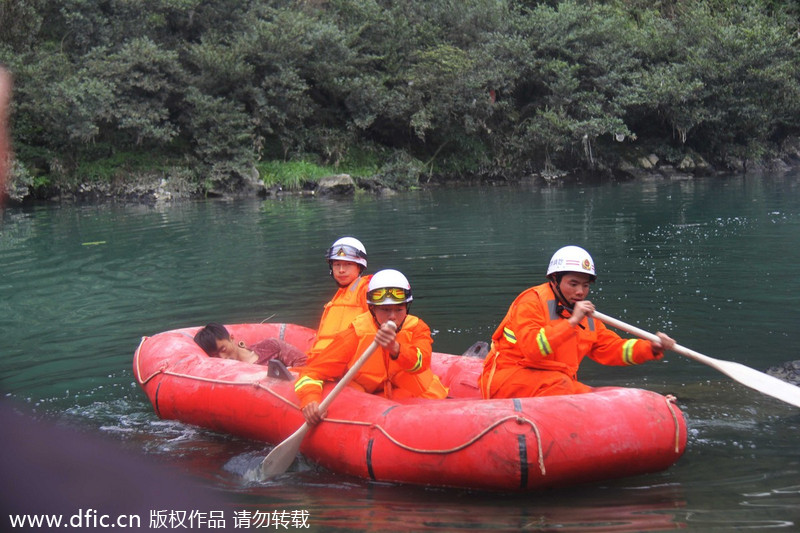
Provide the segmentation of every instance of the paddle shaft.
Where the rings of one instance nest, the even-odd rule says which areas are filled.
[[[273,449],[265,458],[260,465],[260,476],[256,476],[262,480],[285,472],[293,462],[298,452],[305,435],[312,426],[305,422],[298,430]],[[335,398],[352,380],[379,345],[374,340],[370,345],[350,368],[329,394],[322,401],[319,406],[320,411],[324,413]],[[389,320],[390,325],[396,329],[396,325]]]
[[[733,362],[716,359],[687,348],[676,343],[672,350],[679,354],[709,366],[727,375],[740,383],[765,394],[776,398],[800,408],[800,388],[784,381],[741,364]],[[596,311],[591,315],[607,324],[652,342],[660,342],[659,338],[655,335],[639,328]]]
[[[321,412],[326,411],[328,407],[345,386],[346,387],[366,361],[377,348],[379,346],[376,341],[373,341],[356,362],[348,371],[345,375],[337,384],[328,396],[321,401],[319,407]]]
[[[658,336],[634,326],[596,311],[591,315],[605,323],[649,341],[661,344]],[[672,350],[680,354],[698,361],[713,367],[715,360],[712,358],[684,347],[676,343]]]

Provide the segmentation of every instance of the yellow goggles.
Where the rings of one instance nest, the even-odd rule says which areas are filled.
[[[405,302],[411,296],[411,291],[407,289],[392,287],[394,288],[381,288],[372,290],[367,293],[367,299],[369,303],[378,303],[383,302],[387,299],[390,299],[399,303]]]

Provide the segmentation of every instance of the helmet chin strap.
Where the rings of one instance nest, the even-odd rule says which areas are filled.
[[[558,299],[561,306],[572,313],[572,306],[569,302],[564,296],[559,286],[560,284],[560,279],[555,278],[561,278],[557,275],[550,279],[550,284],[551,288]]]
[[[347,284],[342,284],[337,281],[333,275],[331,271],[331,276],[334,280],[339,288],[346,288],[356,282],[361,277],[360,275],[354,279],[354,280]]]
[[[333,261],[329,260],[328,265],[329,263],[329,274],[331,278],[335,280],[335,278],[333,272]],[[366,268],[362,265],[358,264],[359,268],[359,273],[358,278],[362,277],[364,269]],[[336,281],[337,285],[341,288],[343,288],[347,286],[348,285],[343,285],[337,282]]]
[[[396,332],[400,331],[406,318],[407,318],[410,305],[407,301],[406,304],[406,317],[403,318],[403,320],[396,324]],[[374,311],[375,305],[369,305],[369,311],[378,327],[382,325],[375,315]]]
[[[338,282],[334,276],[332,262],[329,262],[329,273],[330,277],[334,280],[339,288],[344,288],[350,285],[351,284],[344,284],[344,285]],[[365,268],[361,267],[359,273],[359,274],[354,281],[361,277],[362,274],[364,269]]]
[[[557,314],[562,318],[567,319],[568,317],[563,316],[562,313],[563,310],[569,311],[571,315],[574,312],[573,307],[566,299],[561,291],[559,286],[561,282],[556,283],[555,280],[551,279],[550,284],[553,291],[556,295],[559,301],[557,307]],[[579,323],[578,325],[581,329],[585,329],[583,325]]]

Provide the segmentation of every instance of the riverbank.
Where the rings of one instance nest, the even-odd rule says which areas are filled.
[[[205,198],[274,198],[290,195],[314,197],[345,197],[360,194],[385,195],[416,188],[453,187],[468,185],[505,185],[523,182],[532,182],[547,186],[571,183],[596,183],[651,179],[682,180],[719,175],[743,174],[761,172],[786,172],[800,165],[800,138],[786,143],[782,155],[755,164],[730,158],[722,165],[713,165],[699,154],[689,152],[678,161],[672,161],[655,153],[628,152],[615,158],[613,163],[597,162],[595,168],[584,169],[519,172],[506,172],[495,170],[465,174],[428,173],[402,181],[387,178],[379,172],[372,175],[355,175],[331,171],[327,176],[318,169],[316,175],[266,176],[254,166],[249,172],[229,172],[200,180],[190,168],[176,167],[155,171],[132,171],[108,180],[76,180],[72,183],[60,183],[37,187],[32,179],[12,179],[7,188],[7,204],[22,205],[39,202],[87,203],[112,202],[154,204]]]

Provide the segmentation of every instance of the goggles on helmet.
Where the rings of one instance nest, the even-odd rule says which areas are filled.
[[[393,288],[379,288],[368,292],[367,297],[368,303],[380,303],[385,301],[388,299],[400,303],[406,302],[411,295],[410,289],[391,287]]]
[[[326,254],[326,258],[333,261],[338,259],[343,260],[360,258],[366,260],[368,255],[354,246],[346,245],[336,245],[329,249]]]

